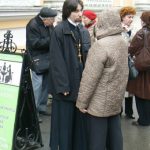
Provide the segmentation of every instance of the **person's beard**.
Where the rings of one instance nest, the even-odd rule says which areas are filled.
[[[76,19],[75,22],[78,23],[82,22],[82,17],[80,17]]]

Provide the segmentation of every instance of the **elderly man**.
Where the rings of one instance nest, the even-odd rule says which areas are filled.
[[[31,59],[35,56],[37,56],[41,54],[45,54],[49,55],[49,45],[50,41],[51,33],[54,27],[53,26],[54,20],[55,22],[55,17],[57,14],[57,12],[47,7],[43,7],[45,8],[42,8],[39,14],[29,21],[29,22],[26,27],[26,44],[27,50],[28,50],[31,57]],[[36,72],[36,70],[32,67],[31,66],[32,74],[32,81],[34,94],[36,106],[37,108],[37,112],[43,115],[49,115],[46,111],[46,106],[48,98],[48,71],[40,74]]]

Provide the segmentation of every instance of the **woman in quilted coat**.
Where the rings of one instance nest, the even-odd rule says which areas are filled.
[[[89,51],[85,67],[83,73],[76,105],[82,113],[87,113],[87,122],[88,130],[87,128],[88,136],[88,150],[104,150],[107,148],[110,150],[123,150],[123,141],[121,129],[120,119],[120,115],[122,102],[126,88],[128,77],[128,56],[127,45],[121,34],[122,30],[120,17],[118,12],[114,10],[108,10],[100,13],[99,18],[97,24],[98,27],[97,34],[98,41],[94,43]]]

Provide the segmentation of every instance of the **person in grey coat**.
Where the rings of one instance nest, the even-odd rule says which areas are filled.
[[[99,18],[97,24],[98,28],[97,33],[97,37],[98,41],[94,43],[88,53],[88,54],[80,85],[79,92],[76,104],[77,108],[82,112],[87,114],[87,121],[88,129],[87,127],[88,137],[88,150],[105,150],[106,148],[109,150],[123,150],[123,139],[121,130],[120,115],[122,102],[126,88],[128,77],[128,57],[127,45],[121,35],[122,30],[120,17],[118,11],[112,10],[108,10],[100,13]]]

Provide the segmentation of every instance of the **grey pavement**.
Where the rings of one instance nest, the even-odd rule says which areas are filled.
[[[150,150],[150,126],[148,127],[143,127],[139,126],[139,127],[131,125],[133,120],[126,119],[123,112],[122,118],[121,116],[121,121],[123,136],[124,146],[124,150]],[[43,119],[43,123],[40,124],[42,136],[44,147],[37,149],[40,150],[50,150],[49,146],[50,130],[50,117],[44,116],[41,118]],[[135,121],[138,117],[138,115],[136,110],[135,103],[134,104],[134,114],[136,118]],[[49,105],[48,107],[48,111],[50,111],[51,107]]]

